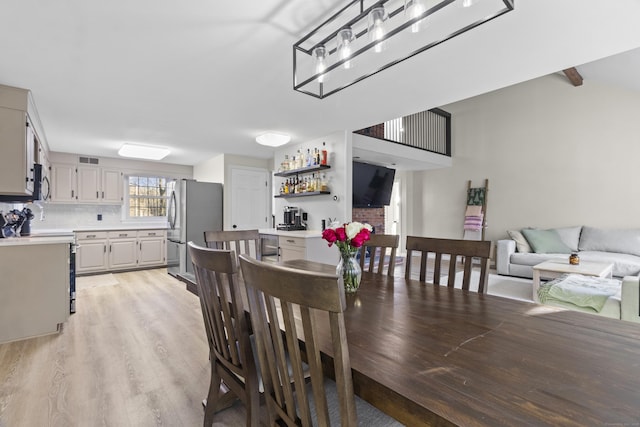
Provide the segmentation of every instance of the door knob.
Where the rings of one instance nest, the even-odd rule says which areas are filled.
[[[236,229],[237,227],[237,225],[235,224],[231,226],[233,227],[231,228]]]

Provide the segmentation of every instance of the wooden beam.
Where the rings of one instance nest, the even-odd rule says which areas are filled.
[[[569,80],[573,85],[574,87],[581,86],[583,83],[583,79],[582,77],[575,67],[572,67],[567,69],[563,70],[564,73]]]

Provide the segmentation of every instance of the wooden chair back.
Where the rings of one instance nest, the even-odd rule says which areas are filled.
[[[221,381],[225,383],[231,391],[243,401],[247,410],[247,426],[258,426],[259,418],[259,385],[255,360],[251,344],[249,323],[244,307],[241,287],[238,282],[238,269],[234,252],[230,250],[220,250],[201,247],[189,241],[188,248],[194,267],[200,302],[210,350],[211,372],[211,381],[205,409],[205,425],[210,426],[213,422],[213,415],[218,404]]]
[[[383,274],[384,266],[387,255],[387,251],[389,248],[389,261],[386,274],[393,277],[394,273],[396,260],[396,252],[399,245],[399,235],[371,234],[369,240],[364,242],[363,246],[359,249],[360,259],[360,265],[363,271],[365,271],[365,261],[367,249],[369,253],[369,262],[367,271],[379,274]],[[379,254],[377,260],[378,260],[376,269],[376,254]]]
[[[435,284],[440,284],[441,266],[448,256],[448,287],[454,287],[456,276],[458,257],[462,257],[463,267],[463,274],[462,289],[469,290],[471,281],[471,275],[474,258],[480,258],[480,274],[477,293],[486,293],[491,247],[491,241],[476,241],[408,236],[406,246],[407,252],[405,278],[411,279],[412,258],[413,252],[421,252],[419,280],[423,282],[427,281],[427,260],[430,254],[434,254],[433,275],[430,281]]]
[[[312,412],[309,402],[313,399],[318,426],[330,426],[329,414],[320,353],[320,342],[330,345],[334,358],[335,378],[342,426],[356,426],[356,410],[344,319],[346,303],[342,283],[336,275],[304,271],[266,263],[241,255],[240,262],[249,304],[254,334],[257,346],[258,362],[261,369],[266,403],[269,416],[269,425],[312,426]],[[299,337],[304,337],[304,350],[311,384],[305,388],[305,375],[299,341]],[[319,339],[324,334],[325,340]],[[288,367],[286,354],[290,363]]]
[[[236,257],[242,254],[246,254],[261,261],[261,248],[259,231],[256,229],[251,230],[216,231],[204,231],[204,240],[207,247],[217,249],[234,250]]]

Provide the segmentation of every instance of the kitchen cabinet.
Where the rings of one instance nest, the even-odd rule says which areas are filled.
[[[31,195],[33,191],[34,181],[33,166],[35,158],[35,151],[38,145],[35,133],[26,112],[9,108],[0,107],[0,141],[2,141],[2,152],[0,156],[0,195]]]
[[[71,238],[53,238],[39,237],[37,238],[3,239],[12,241],[5,245],[0,244],[0,269],[2,273],[2,284],[0,288],[0,343],[39,336],[59,332],[61,324],[68,320],[70,305],[70,278],[69,261]]]
[[[142,268],[166,266],[166,229],[152,229],[150,230],[121,230],[86,232],[76,232],[76,240],[78,245],[77,251],[76,272],[80,274],[126,270]]]
[[[51,201],[54,202],[67,203],[76,202],[77,189],[76,186],[76,165],[70,164],[52,164],[51,169]]]
[[[166,230],[140,230],[138,233],[138,266],[143,267],[158,265],[162,265],[166,263]]]
[[[277,237],[277,260],[281,262],[297,259],[302,259],[331,264],[337,264],[339,255],[338,250],[334,247],[329,247],[326,241],[322,239],[321,231],[312,230],[290,231],[271,229],[260,230],[261,238],[265,241],[272,241]]]
[[[110,204],[121,204],[123,199],[122,191],[123,185],[123,174],[120,170],[103,168],[92,166],[59,164],[53,166],[54,174],[53,193],[52,202],[59,202],[95,203]]]
[[[108,270],[115,270],[133,268],[137,267],[137,231],[113,231],[108,233],[109,257]]]
[[[76,241],[77,245],[76,252],[76,272],[79,274],[83,273],[102,272],[107,270],[108,266],[108,257],[107,253],[108,241],[108,232],[84,232],[82,233],[76,233]]]

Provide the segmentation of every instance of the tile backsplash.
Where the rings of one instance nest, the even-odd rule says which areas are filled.
[[[117,205],[62,204],[43,203],[39,204],[33,203],[25,205],[31,209],[34,215],[31,225],[31,230],[71,229],[91,227],[107,227],[130,226],[139,222],[124,221],[122,212],[123,206]],[[12,204],[0,203],[0,209],[5,213],[13,209],[22,209],[22,204]],[[145,222],[144,226],[150,225],[157,226],[162,226],[167,225],[165,221],[157,221],[149,223]],[[98,215],[101,215],[102,220],[98,220]]]

